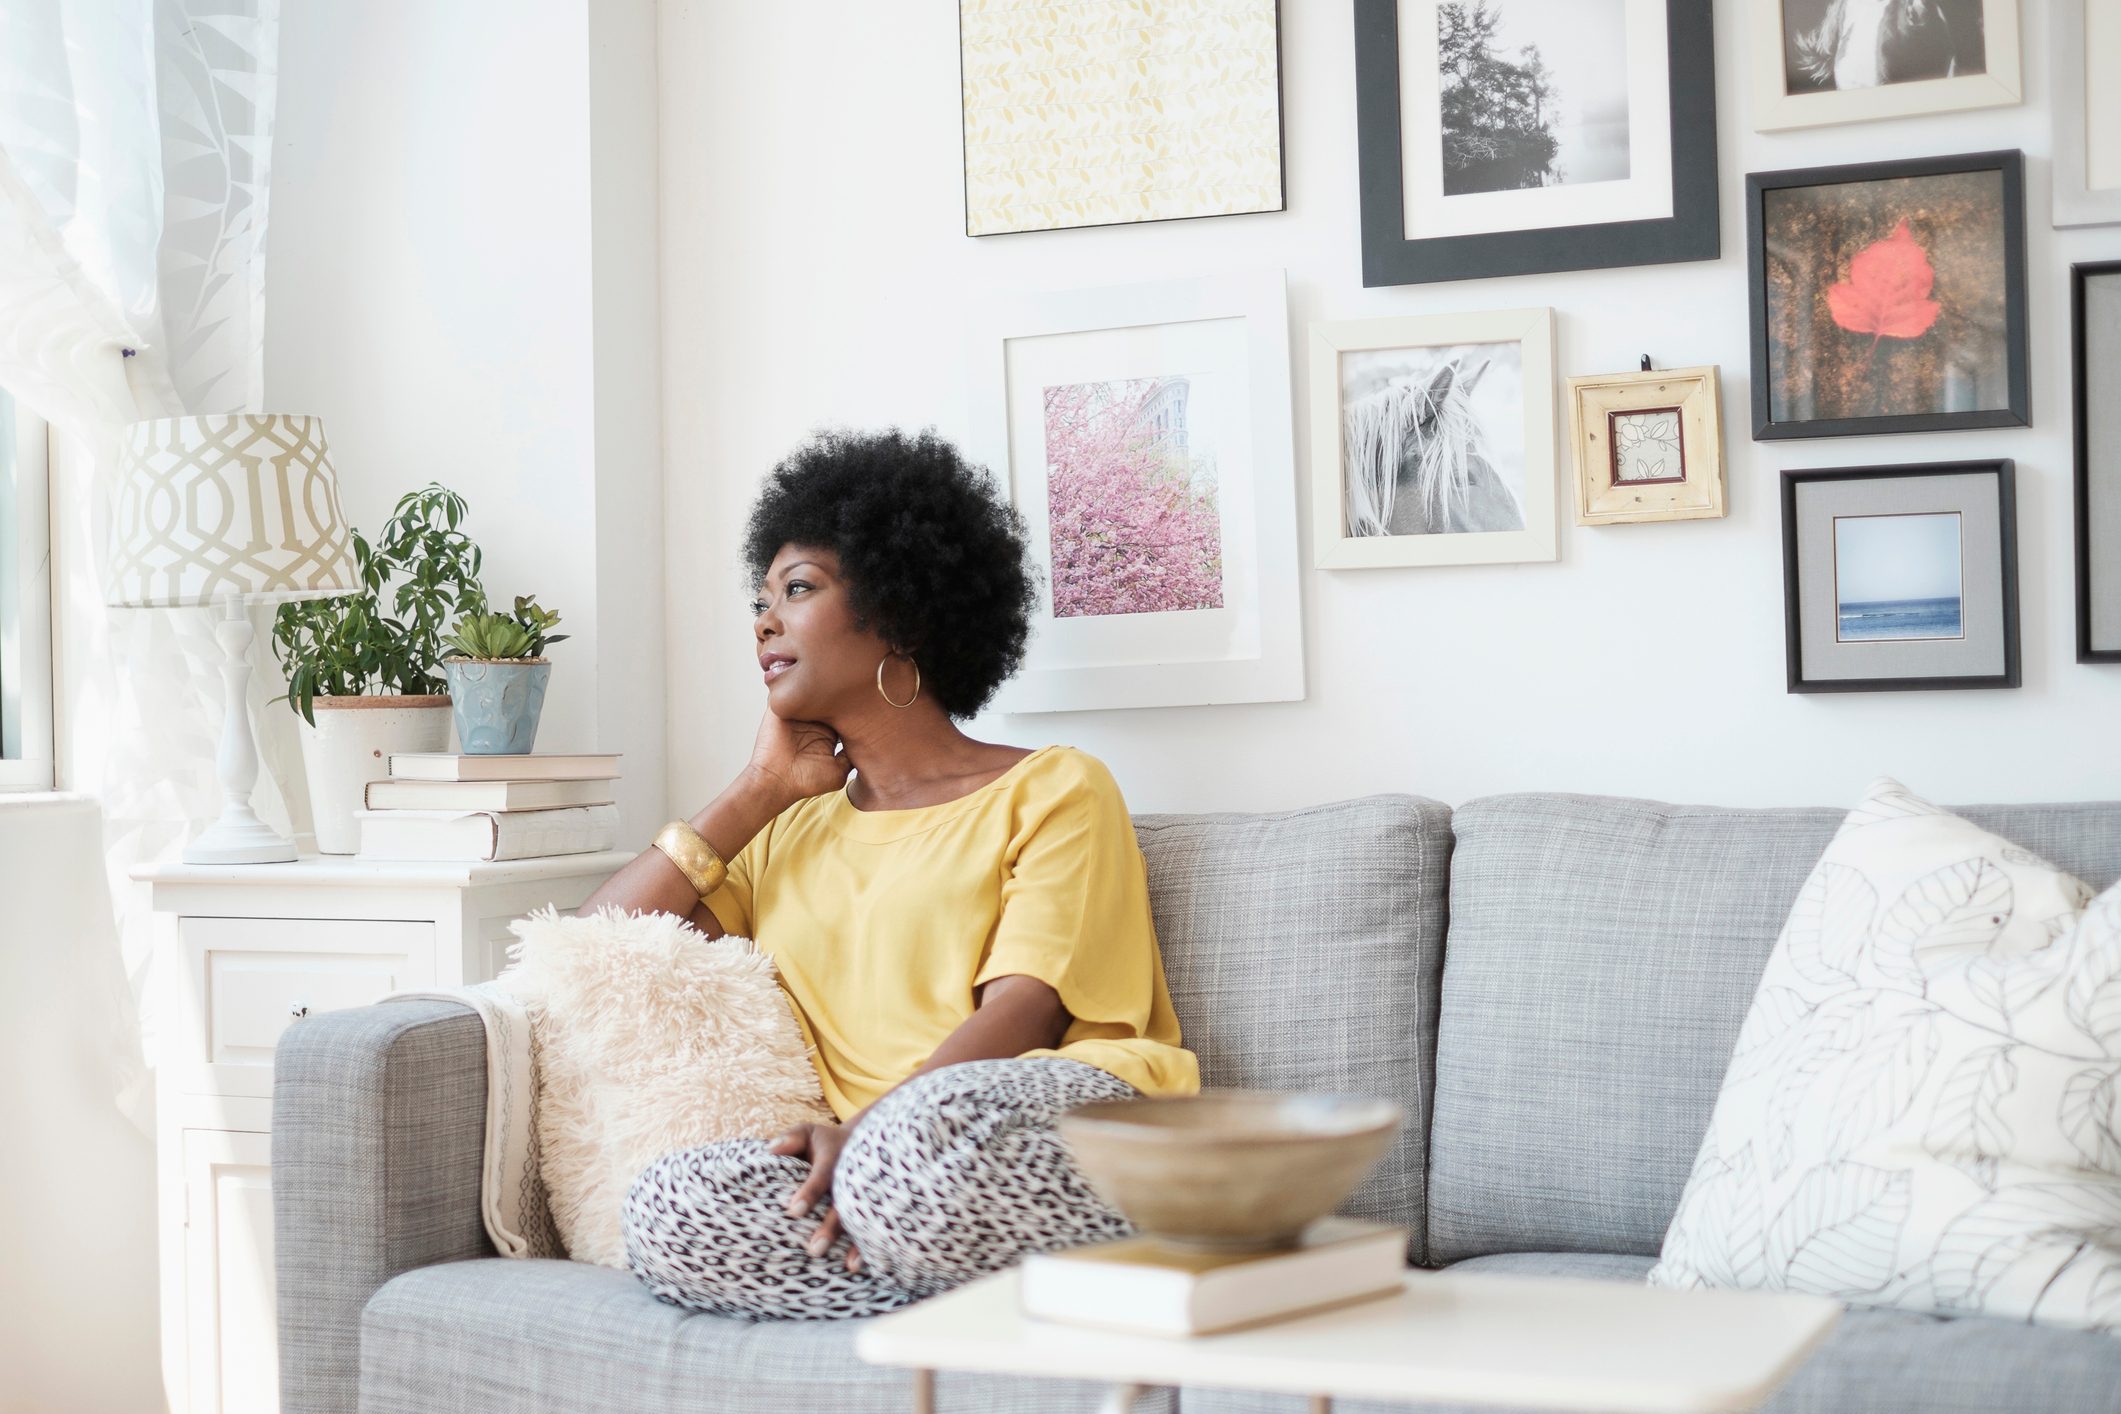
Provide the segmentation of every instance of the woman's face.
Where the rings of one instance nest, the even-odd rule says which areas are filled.
[[[874,632],[858,630],[836,554],[827,549],[791,544],[780,548],[753,602],[755,639],[771,710],[783,719],[831,722],[875,692],[876,667],[890,649]]]

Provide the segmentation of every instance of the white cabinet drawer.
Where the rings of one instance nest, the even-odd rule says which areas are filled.
[[[424,921],[184,917],[179,920],[187,999],[179,1014],[190,1028],[179,1080],[185,1093],[266,1098],[271,1094],[273,1051],[282,1033],[297,1017],[369,1004],[395,991],[433,986],[434,924]]]

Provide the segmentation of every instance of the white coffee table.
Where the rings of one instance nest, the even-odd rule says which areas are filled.
[[[1416,1403],[1432,1401],[1615,1414],[1751,1410],[1767,1398],[1826,1335],[1841,1314],[1841,1303],[1805,1294],[1677,1290],[1624,1282],[1522,1275],[1412,1271],[1398,1294],[1245,1330],[1186,1339],[1115,1333],[1028,1319],[1021,1314],[1015,1269],[875,1319],[859,1333],[855,1350],[866,1362],[915,1369],[915,1414],[932,1414],[933,1374],[937,1369],[1112,1381],[1103,1410],[1124,1414],[1147,1386],[1195,1385],[1308,1395],[1317,1414],[1336,1396]]]

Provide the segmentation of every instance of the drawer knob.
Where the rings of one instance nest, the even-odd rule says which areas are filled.
[[[291,1006],[291,1017],[299,1019],[307,1016],[309,1012],[308,1004],[297,1002]]]

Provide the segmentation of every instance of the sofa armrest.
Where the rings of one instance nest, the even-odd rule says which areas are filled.
[[[476,1011],[454,1002],[422,1000],[383,1003],[310,1017],[287,1028],[276,1048],[271,1156],[281,1393],[283,1414],[352,1414],[357,1407],[360,1317],[369,1298],[385,1282],[411,1268],[495,1254],[480,1215],[487,1072],[484,1029]]]

